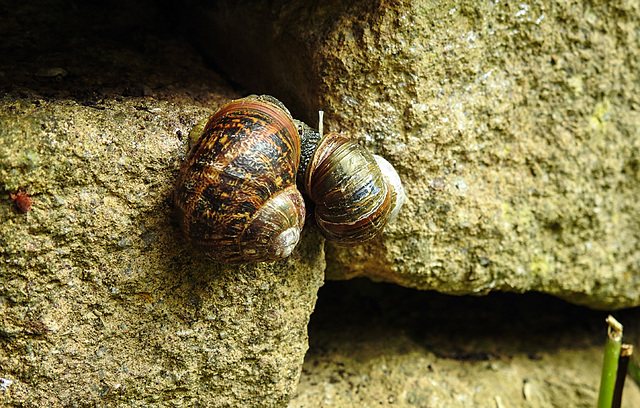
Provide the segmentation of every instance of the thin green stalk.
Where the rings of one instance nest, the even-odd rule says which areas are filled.
[[[612,316],[608,316],[606,321],[609,325],[601,377],[600,387],[597,408],[611,408],[612,404],[616,380],[616,375],[622,342],[623,326],[616,320]]]

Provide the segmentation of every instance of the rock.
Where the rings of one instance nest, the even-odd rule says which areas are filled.
[[[351,250],[327,246],[328,273],[336,280],[362,276],[410,287],[459,294],[486,294],[491,291],[541,291],[601,309],[638,304],[638,184],[637,41],[638,9],[628,2],[617,5],[476,3],[360,2],[270,2],[240,9],[220,2],[206,8],[192,2],[185,10],[160,11],[157,3],[120,4],[116,6],[22,3],[0,17],[0,182],[4,195],[0,201],[0,402],[10,406],[207,406],[284,407],[294,393],[307,345],[306,328],[325,266],[321,237],[309,224],[293,257],[274,264],[225,268],[202,258],[182,240],[173,221],[170,195],[192,126],[223,102],[241,95],[205,66],[198,54],[181,38],[180,12],[191,13],[185,27],[197,29],[202,49],[249,93],[269,92],[286,102],[295,116],[314,126],[319,107],[327,111],[326,127],[359,139],[365,147],[386,157],[399,169],[411,200],[383,239]],[[335,402],[375,382],[393,392],[367,396],[367,402],[424,404],[472,395],[479,385],[504,384],[504,394],[484,393],[479,400],[500,405],[523,399],[558,403],[593,401],[597,346],[573,353],[583,338],[568,337],[564,347],[549,337],[540,366],[528,361],[533,344],[510,354],[511,342],[469,331],[453,345],[431,342],[431,324],[448,315],[450,304],[434,304],[433,316],[397,297],[400,311],[366,297],[389,286],[370,285],[365,297],[350,289],[342,297],[366,304],[362,316],[347,308],[333,313],[317,338],[296,403],[317,401],[317,389]],[[402,315],[419,316],[417,324],[359,330],[374,315],[390,320]],[[559,365],[550,357],[560,346],[572,360],[549,384],[547,374]],[[523,325],[548,328],[535,304],[527,304]],[[23,190],[33,202],[30,210],[21,215],[11,195]],[[482,366],[460,358],[488,351],[492,360]],[[501,317],[460,297],[462,309]],[[589,368],[584,379],[573,380],[584,369],[583,356]],[[510,337],[517,344],[528,336],[517,332]],[[334,317],[344,316],[349,325],[336,324]],[[167,1],[161,7],[184,7]],[[429,299],[433,293],[412,291]]]
[[[328,246],[328,279],[346,279],[361,276],[414,288],[453,294],[483,294],[493,291],[539,291],[594,308],[611,309],[640,305],[640,215],[640,172],[640,139],[636,138],[640,119],[637,100],[640,86],[639,53],[635,29],[640,23],[640,11],[629,2],[611,7],[607,2],[588,7],[577,3],[538,2],[534,4],[461,2],[436,3],[419,1],[327,3],[315,6],[303,1],[255,2],[251,8],[231,1],[191,8],[193,27],[206,53],[234,79],[255,91],[272,93],[291,107],[295,115],[315,126],[317,109],[325,110],[325,128],[356,138],[370,150],[387,158],[399,171],[410,199],[395,224],[390,226],[384,238],[356,249]]]
[[[131,49],[65,25],[71,20],[43,6],[34,16],[26,4],[27,17],[20,19],[25,7],[0,18],[1,27],[15,27],[16,22],[50,22],[36,25],[31,38],[56,38],[64,53],[39,40],[0,62],[0,187],[0,406],[137,406],[284,407],[294,392],[308,345],[306,328],[325,269],[322,238],[312,229],[305,229],[301,244],[290,258],[276,263],[225,267],[200,257],[182,237],[175,221],[170,195],[187,148],[187,136],[192,126],[231,98],[241,96],[205,67],[193,50],[183,42],[150,35],[139,38],[142,51]],[[88,5],[75,9],[85,18],[76,20],[98,31],[103,16]],[[21,214],[9,193],[26,192],[33,202],[29,211]],[[135,28],[141,11],[124,8],[110,11],[112,22],[118,13]],[[23,74],[39,72],[39,67],[63,67],[68,74],[56,77]],[[18,29],[0,48],[7,51],[23,40]]]
[[[324,263],[321,237],[308,232],[296,253],[282,262],[236,267],[217,265],[197,255],[183,239],[174,223],[170,195],[187,143],[175,133],[188,133],[188,125],[204,112],[201,108],[186,109],[164,101],[130,99],[106,102],[88,108],[68,100],[27,100],[6,96],[0,103],[0,149],[3,155],[0,178],[9,191],[27,185],[34,204],[29,212],[21,215],[8,198],[1,201],[2,276],[0,326],[4,347],[1,359],[2,376],[13,381],[5,396],[14,402],[53,406],[124,403],[199,403],[214,406],[281,407],[294,392],[307,346],[306,326],[323,278]]]

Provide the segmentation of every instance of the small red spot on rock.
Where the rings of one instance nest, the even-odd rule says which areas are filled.
[[[26,192],[18,191],[16,194],[10,193],[11,198],[14,200],[18,209],[22,213],[27,213],[31,208],[33,201]]]

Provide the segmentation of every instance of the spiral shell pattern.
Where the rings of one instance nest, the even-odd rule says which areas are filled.
[[[396,201],[394,191],[385,180],[373,156],[353,140],[332,132],[322,138],[304,173],[304,185],[307,194],[316,205],[315,212],[316,223],[326,238],[341,245],[356,245],[373,238],[382,232],[390,217],[393,205]]]
[[[304,201],[296,186],[296,175],[300,158],[300,142],[298,132],[289,113],[283,105],[274,98],[263,96],[251,96],[225,104],[210,118],[201,136],[188,155],[180,172],[175,191],[174,200],[181,229],[193,244],[218,262],[240,263],[278,260],[289,255],[297,244],[305,217]]]

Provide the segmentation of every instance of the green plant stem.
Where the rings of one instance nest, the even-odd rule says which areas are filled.
[[[609,326],[605,349],[597,408],[611,408],[612,406],[618,363],[622,342],[623,326],[618,322],[612,316],[608,316],[606,320]]]

